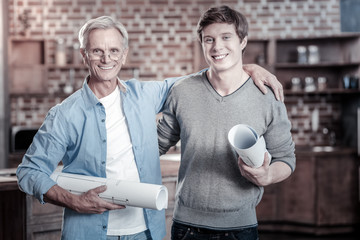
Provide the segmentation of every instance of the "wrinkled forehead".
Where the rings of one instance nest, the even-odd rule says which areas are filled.
[[[120,32],[116,29],[112,28],[108,29],[96,29],[92,30],[89,34],[87,46],[87,49],[98,48],[104,48],[102,49],[109,48],[115,48],[113,47],[119,48],[123,48],[123,37]]]

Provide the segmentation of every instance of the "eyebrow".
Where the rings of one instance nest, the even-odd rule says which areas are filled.
[[[233,33],[229,32],[223,32],[225,33],[220,33],[220,35],[230,35],[228,34],[233,35]],[[204,37],[213,37],[210,35],[204,35]]]
[[[89,50],[99,50],[103,51],[105,50],[101,47],[95,47],[93,48],[89,48]],[[107,49],[111,50],[115,49],[119,50],[123,49],[121,47],[117,47],[113,46],[115,47],[110,47]]]

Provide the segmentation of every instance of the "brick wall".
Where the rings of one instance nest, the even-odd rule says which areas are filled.
[[[323,35],[330,35],[340,32],[339,0],[214,0],[103,0],[9,0],[9,37],[19,37],[23,35],[33,38],[43,39],[47,42],[45,52],[45,62],[49,64],[54,63],[56,39],[63,38],[70,48],[77,40],[77,32],[84,22],[91,18],[103,15],[109,15],[122,20],[130,35],[130,51],[127,64],[131,69],[136,68],[139,78],[143,80],[161,80],[166,77],[187,74],[197,70],[193,68],[193,47],[196,42],[196,24],[202,12],[214,5],[226,4],[239,10],[245,14],[250,24],[250,38],[289,37]],[[48,95],[34,96],[11,95],[11,124],[16,125],[39,126],[49,108],[62,100],[61,96],[53,97],[61,91],[69,76],[69,69],[49,69],[48,74]],[[311,133],[309,124],[311,113],[319,99],[308,99],[304,97],[287,97],[287,106],[289,114],[294,126],[294,138],[297,144],[305,144],[326,143],[327,136],[320,138]],[[340,108],[332,98],[321,97],[320,116],[324,116],[320,126],[333,129],[338,132]],[[79,88],[87,70],[75,69],[75,88]],[[29,27],[27,31],[23,31],[23,25],[19,18],[27,13]]]

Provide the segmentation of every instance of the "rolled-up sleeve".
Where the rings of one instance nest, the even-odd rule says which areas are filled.
[[[268,128],[264,136],[269,151],[272,156],[272,162],[280,161],[288,164],[292,171],[294,171],[296,166],[295,149],[295,144],[293,141],[291,133],[291,123],[288,118],[286,108],[284,103],[278,101],[274,101],[272,106],[271,117],[271,122],[268,126]]]
[[[48,114],[44,122],[34,137],[33,141],[29,148],[26,152],[16,172],[18,180],[19,188],[26,193],[34,196],[42,203],[44,203],[43,196],[52,186],[56,184],[50,177],[50,176],[64,156],[66,150],[65,143],[66,142],[64,133],[65,133],[60,114],[59,114],[54,107]]]

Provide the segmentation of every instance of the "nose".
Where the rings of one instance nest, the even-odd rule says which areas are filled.
[[[107,63],[112,61],[112,60],[109,53],[105,53],[102,57],[102,59],[101,57],[102,62]]]
[[[218,51],[222,49],[223,48],[223,44],[221,40],[218,40],[214,41],[213,47],[213,51],[217,52]]]

